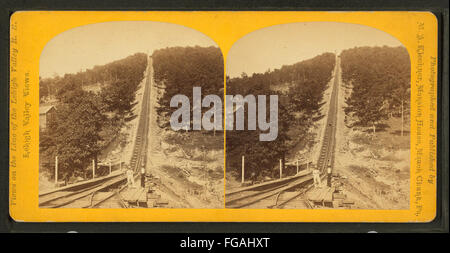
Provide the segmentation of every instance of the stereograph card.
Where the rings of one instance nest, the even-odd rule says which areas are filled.
[[[15,221],[34,222],[192,222],[430,222],[436,217],[437,189],[437,104],[438,28],[436,16],[429,12],[388,11],[380,12],[234,11],[18,11],[11,16],[10,35],[10,214]]]

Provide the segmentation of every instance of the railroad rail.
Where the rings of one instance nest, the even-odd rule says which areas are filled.
[[[244,190],[226,194],[226,208],[241,208],[245,207],[250,206],[263,200],[273,197],[277,197],[277,195],[285,191],[290,190],[301,187],[309,183],[312,179],[312,174],[304,172],[302,175],[296,176],[294,180],[287,180],[276,184],[258,185],[255,187]]]
[[[337,121],[338,99],[338,87],[339,81],[338,81],[340,70],[340,61],[338,57],[336,59],[336,65],[334,78],[333,83],[333,87],[330,101],[328,114],[325,131],[320,154],[317,164],[317,168],[322,172],[320,173],[325,173],[328,166],[332,168],[334,167],[334,159],[335,141],[336,125]]]
[[[55,189],[39,194],[39,206],[42,208],[56,208],[67,207],[90,208],[96,207],[118,193],[125,188],[124,184],[127,179],[123,172],[117,172],[110,175],[78,183]],[[147,159],[146,153],[148,146],[147,135],[149,128],[150,92],[151,78],[153,74],[152,60],[149,55],[147,64],[146,79],[142,101],[141,109],[133,150],[129,165],[134,172],[135,177],[139,177],[139,172],[141,167],[146,165]],[[94,195],[101,191],[110,191],[107,195],[93,203]]]
[[[310,171],[303,170],[294,176],[238,189],[232,191],[226,192],[225,199],[227,208],[240,208],[256,206],[266,200],[266,207],[271,208],[282,208],[292,200],[301,198],[313,185],[313,179]],[[338,57],[336,57],[336,64],[334,74],[333,86],[331,95],[326,123],[322,140],[320,153],[316,165],[320,171],[322,180],[326,175],[328,166],[334,168],[334,161],[335,139],[338,103],[338,91],[340,68],[340,62]],[[281,195],[294,190],[297,192],[292,195],[287,197],[287,199],[281,200]],[[303,199],[301,205],[307,208],[312,208],[308,201]]]

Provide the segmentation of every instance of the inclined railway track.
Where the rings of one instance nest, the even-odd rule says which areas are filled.
[[[338,81],[340,70],[339,66],[340,62],[338,57],[336,60],[335,76],[333,82],[333,86],[329,108],[324,137],[319,158],[317,163],[317,167],[322,173],[326,173],[327,168],[329,165],[332,169],[334,165],[335,136],[336,131],[337,115],[337,111],[338,107],[337,103],[338,99],[338,87],[339,81]]]
[[[284,183],[280,185],[269,185],[266,189],[258,190],[248,190],[230,194],[226,194],[226,208],[242,208],[250,206],[255,204],[259,202],[270,198],[274,198],[278,199],[279,194],[283,193],[285,191],[291,190],[302,187],[309,183],[312,179],[312,176],[306,174],[290,182]],[[278,204],[274,202],[275,206]]]
[[[294,199],[302,199],[303,195],[312,187],[313,179],[311,173],[307,172],[301,172],[292,180],[293,177],[282,180],[277,180],[279,183],[266,183],[262,186],[257,186],[248,187],[232,192],[227,192],[225,197],[227,208],[249,208],[253,207],[266,208],[282,208]],[[333,169],[334,163],[335,138],[337,117],[338,102],[338,91],[340,67],[340,62],[337,56],[332,90],[327,118],[319,156],[316,164],[321,173],[321,178],[324,178],[329,165]],[[282,194],[296,190],[296,193],[292,194],[285,199],[281,199]],[[303,199],[301,205],[307,208],[312,208],[308,202]],[[263,201],[267,206],[260,206],[257,204],[263,204]]]
[[[122,173],[118,174],[110,175],[83,183],[79,183],[73,186],[63,187],[60,189],[53,190],[46,193],[39,194],[39,206],[42,208],[60,208],[64,207],[91,208],[97,207],[104,202],[125,188],[124,183],[126,183],[126,176]],[[146,165],[147,159],[146,155],[148,144],[147,139],[147,135],[149,128],[150,92],[151,78],[153,74],[152,63],[152,59],[148,56],[147,70],[147,74],[144,91],[142,99],[142,105],[133,150],[129,165],[133,170],[136,178],[139,174],[140,168]],[[94,201],[95,194],[99,192],[105,192],[114,189],[99,199]]]

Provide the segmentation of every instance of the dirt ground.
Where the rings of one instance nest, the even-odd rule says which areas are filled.
[[[334,173],[338,173],[342,178],[344,192],[347,196],[347,199],[355,201],[355,205],[351,208],[366,209],[409,209],[410,172],[409,121],[405,123],[405,129],[404,136],[400,136],[401,120],[397,118],[392,118],[385,122],[386,128],[373,135],[364,129],[357,129],[346,126],[352,119],[346,117],[344,112],[345,102],[344,96],[348,96],[351,91],[343,86],[340,81],[340,92],[338,115],[337,120],[335,168]]]
[[[42,192],[55,188],[55,186],[54,182],[53,182],[48,179],[52,177],[48,174],[48,173],[44,171],[40,171],[39,174],[39,191]]]

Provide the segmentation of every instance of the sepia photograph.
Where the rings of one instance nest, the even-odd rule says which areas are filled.
[[[226,95],[235,97],[231,104],[227,103],[226,134],[226,189],[225,198],[226,208],[267,209],[410,209],[410,57],[407,50],[401,42],[389,34],[371,27],[357,24],[330,22],[308,22],[276,25],[257,30],[246,35],[236,42],[227,54],[226,79]],[[261,135],[272,133],[270,140],[262,140]],[[244,122],[238,121],[241,114],[248,116]],[[227,131],[239,127],[241,131]],[[259,127],[255,127],[256,117]]]
[[[200,32],[184,26],[160,22],[140,21],[119,21],[84,25],[66,31],[49,40],[41,54],[39,84],[39,208],[223,208],[224,184],[224,150],[222,129],[209,130],[196,128],[198,117],[207,114],[196,107],[195,90],[218,97],[223,97],[224,67],[222,52],[212,39]],[[180,109],[173,99],[177,95],[188,100]],[[182,127],[177,127],[179,119],[174,115],[182,109]]]
[[[251,11],[181,11],[159,10],[145,11],[136,9],[132,11],[17,11],[10,16],[9,123],[9,221],[41,223],[80,222],[181,223],[196,227],[195,222],[223,225],[261,224],[278,224],[315,223],[431,223],[441,216],[440,136],[440,53],[439,20],[433,12],[340,11],[336,12],[255,10]],[[199,241],[185,237],[184,248]]]

